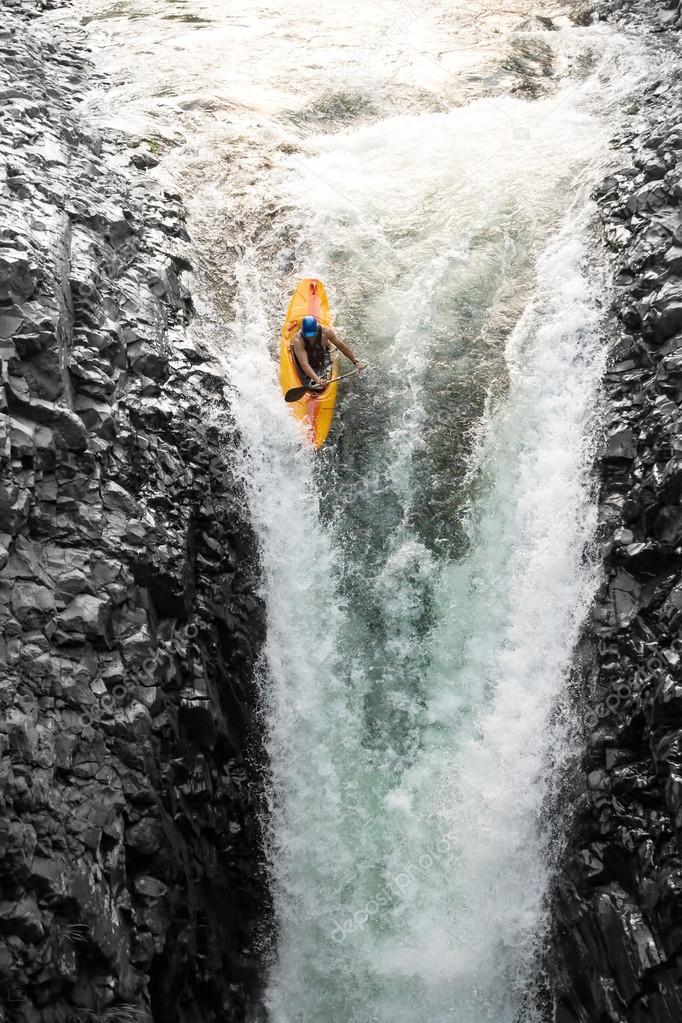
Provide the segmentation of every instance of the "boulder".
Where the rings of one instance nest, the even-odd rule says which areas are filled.
[[[162,898],[168,891],[167,886],[156,878],[142,875],[136,878],[134,882],[134,889],[140,895],[147,898],[154,899]]]
[[[111,613],[111,608],[109,600],[86,594],[79,594],[57,615],[56,622],[65,633],[75,633],[92,638],[107,638],[109,633],[109,625]]]
[[[77,395],[74,401],[74,409],[86,429],[96,436],[108,441],[113,441],[116,437],[116,423],[111,406],[99,401],[92,397],[81,393]]]
[[[34,898],[27,897],[17,902],[0,902],[0,933],[8,935],[14,935],[31,944],[36,944],[42,941],[45,932],[42,919],[42,915]]]
[[[118,510],[130,515],[139,515],[140,509],[138,504],[129,492],[124,489],[121,485],[110,479],[102,488],[102,501],[105,508],[112,510]]]
[[[40,279],[40,273],[25,251],[6,247],[0,249],[0,302],[22,302],[30,298],[34,295]]]
[[[31,396],[24,381],[15,377],[9,377],[6,386],[7,401],[10,409],[21,414],[28,420],[51,427],[54,434],[56,447],[79,452],[87,450],[88,442],[87,433],[80,419],[71,409],[37,397]]]
[[[656,517],[653,528],[654,535],[657,539],[669,544],[676,545],[682,542],[682,508],[678,506],[661,508]]]
[[[623,1005],[629,1004],[638,994],[642,980],[650,971],[660,966],[664,957],[644,919],[642,912],[624,890],[615,884],[610,884],[607,889],[596,896],[596,918],[600,927],[603,945],[611,965],[617,992]]]
[[[628,428],[623,428],[615,431],[607,436],[605,443],[605,449],[603,457],[604,461],[625,460],[631,460],[635,457],[636,451],[634,435],[632,429]]]
[[[159,823],[152,820],[144,819],[125,830],[125,843],[128,848],[137,855],[150,856],[155,854],[161,848],[162,832]]]
[[[12,610],[16,619],[26,628],[39,628],[46,617],[54,613],[55,609],[55,600],[53,592],[47,588],[32,582],[24,581],[16,581],[12,590],[11,599]]]
[[[137,374],[161,382],[167,380],[169,373],[169,363],[168,356],[158,351],[147,342],[142,339],[128,346],[127,353],[131,369]]]
[[[130,163],[137,168],[143,170],[147,170],[155,168],[159,163],[159,159],[146,149],[139,149],[132,154],[130,158]]]
[[[30,506],[30,493],[13,482],[0,479],[0,530],[13,536],[23,527],[28,518]]]
[[[682,300],[677,300],[674,297],[660,303],[654,311],[654,335],[658,343],[662,343],[682,329]]]

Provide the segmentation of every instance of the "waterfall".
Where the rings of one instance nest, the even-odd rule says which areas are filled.
[[[222,361],[243,446],[238,463],[261,548],[268,631],[260,683],[269,757],[268,852],[277,934],[265,998],[270,1023],[533,1023],[529,992],[543,929],[551,850],[544,809],[571,738],[561,707],[575,640],[596,580],[586,555],[595,522],[590,466],[604,354],[602,332],[607,276],[597,264],[591,190],[609,166],[611,132],[627,124],[629,103],[648,78],[653,43],[600,27],[534,21],[526,9],[498,14],[483,0],[466,16],[433,0],[406,12],[400,3],[270,7],[236,17],[215,0],[195,4],[206,25],[171,22],[139,1],[114,14],[87,0],[100,19],[91,30],[101,46],[129,43],[118,99],[102,116],[133,121],[177,142],[161,169],[189,192],[203,304],[198,330]],[[315,275],[327,283],[338,332],[371,367],[343,388],[329,444],[318,454],[308,448],[278,389],[274,352],[288,298],[298,278]],[[153,41],[159,60],[142,70],[140,56]],[[543,57],[519,73],[519,52]]]

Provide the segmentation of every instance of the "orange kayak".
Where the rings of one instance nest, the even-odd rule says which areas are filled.
[[[293,357],[292,340],[299,329],[304,316],[309,315],[315,316],[322,326],[330,327],[332,323],[326,290],[321,280],[306,278],[299,283],[294,291],[282,329],[280,348],[280,383],[283,394],[292,388],[301,386],[302,382]],[[321,392],[305,394],[299,401],[291,403],[290,407],[297,419],[305,421],[311,443],[318,449],[325,443],[331,427],[338,388],[336,381],[339,373],[335,353],[332,357],[331,383]]]

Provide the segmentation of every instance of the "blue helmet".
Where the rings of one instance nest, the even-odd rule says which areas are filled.
[[[303,317],[301,324],[301,337],[308,338],[316,337],[318,332],[318,323],[317,318],[311,315]]]

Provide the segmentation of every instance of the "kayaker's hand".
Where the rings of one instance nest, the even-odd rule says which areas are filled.
[[[361,372],[367,368],[367,364],[359,361],[355,363],[356,370],[357,368],[359,372]]]

